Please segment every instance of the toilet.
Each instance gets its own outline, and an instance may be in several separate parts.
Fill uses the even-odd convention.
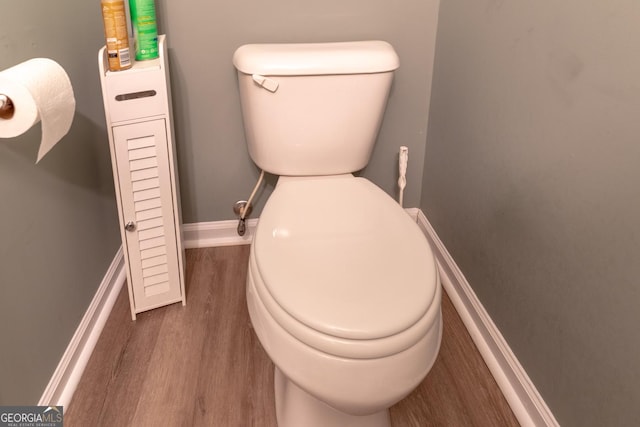
[[[248,151],[256,166],[280,177],[262,212],[251,246],[246,288],[249,316],[258,339],[275,366],[275,405],[279,427],[390,427],[389,408],[413,391],[430,371],[438,353],[442,334],[441,291],[437,267],[431,249],[420,229],[402,207],[371,181],[352,175],[367,165],[383,116],[394,73],[400,63],[392,45],[382,41],[299,44],[252,44],[239,47],[234,54]]]

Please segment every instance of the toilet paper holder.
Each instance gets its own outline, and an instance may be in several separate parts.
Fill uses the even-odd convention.
[[[10,98],[4,94],[0,94],[0,118],[8,119],[12,117],[14,111],[14,107],[12,102]]]

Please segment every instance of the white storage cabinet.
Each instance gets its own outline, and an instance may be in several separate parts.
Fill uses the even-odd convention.
[[[160,35],[159,40],[160,58],[152,60],[136,62],[130,70],[109,72],[105,48],[100,49],[98,58],[109,139],[119,217],[127,275],[127,280],[132,317],[135,321],[137,313],[177,302],[185,304],[184,267],[184,254],[182,240],[180,202],[177,177],[176,156],[172,124],[171,97],[165,35]]]

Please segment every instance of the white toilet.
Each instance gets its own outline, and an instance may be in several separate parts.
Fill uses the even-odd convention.
[[[251,249],[247,285],[247,301],[252,324],[261,343],[275,365],[275,397],[278,427],[390,427],[388,408],[409,394],[423,380],[435,361],[441,340],[442,326],[440,305],[441,289],[433,253],[417,225],[395,201],[370,181],[351,175],[367,164],[381,123],[398,58],[393,48],[382,40],[342,43],[296,44],[257,44],[241,46],[232,59],[237,68],[246,138],[251,157],[260,168],[281,177],[262,211]]]

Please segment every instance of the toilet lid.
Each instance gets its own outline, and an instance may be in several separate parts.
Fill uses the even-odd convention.
[[[433,301],[438,284],[435,261],[428,243],[417,225],[401,207],[383,191],[366,179],[349,177],[315,178],[281,178],[262,212],[254,239],[254,248],[257,267],[264,286],[282,309],[297,321],[324,334],[347,339],[376,339],[394,335],[410,327],[423,317]]]

